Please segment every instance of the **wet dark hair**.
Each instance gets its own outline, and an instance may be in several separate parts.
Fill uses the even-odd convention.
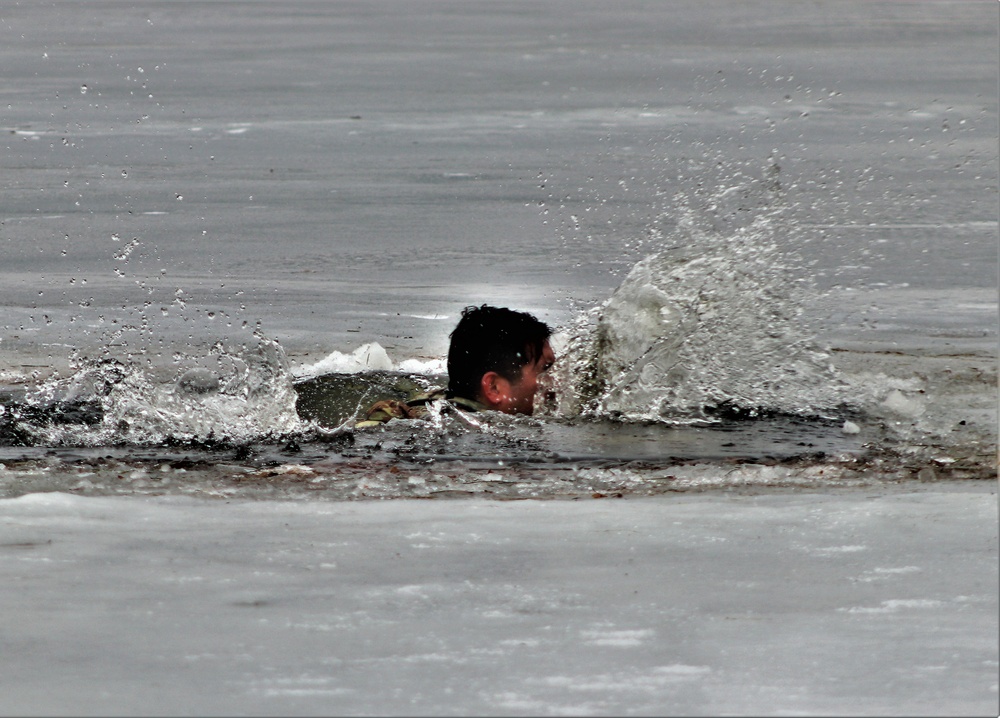
[[[470,305],[464,309],[459,323],[450,335],[451,340],[447,361],[449,380],[448,395],[476,400],[480,394],[482,376],[492,370],[509,381],[518,381],[523,368],[541,356],[545,341],[552,335],[551,328],[530,314],[484,304],[478,307]]]

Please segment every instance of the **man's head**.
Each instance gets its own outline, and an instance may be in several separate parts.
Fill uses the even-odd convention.
[[[452,333],[447,362],[449,378],[449,394],[475,400],[494,410],[512,414],[531,414],[539,376],[556,360],[548,341],[551,334],[550,328],[531,314],[485,305],[478,307],[471,306],[463,310],[461,319]]]

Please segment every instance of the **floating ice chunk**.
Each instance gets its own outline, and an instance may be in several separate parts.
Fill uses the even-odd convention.
[[[326,357],[315,363],[297,368],[294,372],[296,377],[301,378],[316,376],[329,373],[358,373],[364,371],[393,371],[393,363],[383,347],[375,341],[360,346],[350,354],[334,351]]]
[[[850,421],[845,421],[842,427],[842,432],[845,434],[858,434],[861,430],[858,424]]]
[[[424,360],[412,358],[401,361],[398,365],[397,369],[402,372],[424,374],[442,374],[446,373],[446,365],[444,360],[440,359],[434,359]]]

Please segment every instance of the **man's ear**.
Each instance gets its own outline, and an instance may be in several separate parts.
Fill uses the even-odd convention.
[[[501,404],[507,398],[508,392],[507,380],[497,373],[491,371],[483,374],[481,381],[481,394],[483,401],[487,406],[494,407]]]

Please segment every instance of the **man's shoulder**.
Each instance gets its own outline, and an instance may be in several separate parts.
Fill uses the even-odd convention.
[[[446,389],[435,389],[430,391],[419,393],[409,397],[406,401],[392,400],[381,400],[372,405],[363,418],[355,423],[355,428],[363,428],[376,426],[387,423],[394,419],[425,419],[430,412],[429,405],[440,401],[464,411],[475,412],[482,411],[487,408],[478,402],[460,397],[448,397]]]
[[[355,427],[362,428],[369,426],[375,426],[389,422],[393,419],[416,418],[413,408],[406,402],[389,399],[378,401],[369,408],[363,419],[356,422]]]
[[[426,392],[418,393],[414,394],[408,398],[406,404],[411,407],[415,408],[420,407],[425,407],[433,402],[443,400],[447,398],[447,393],[445,389],[441,388],[437,388]]]
[[[455,407],[471,412],[480,412],[488,409],[489,408],[479,402],[461,397],[456,396],[448,399],[448,402]]]

